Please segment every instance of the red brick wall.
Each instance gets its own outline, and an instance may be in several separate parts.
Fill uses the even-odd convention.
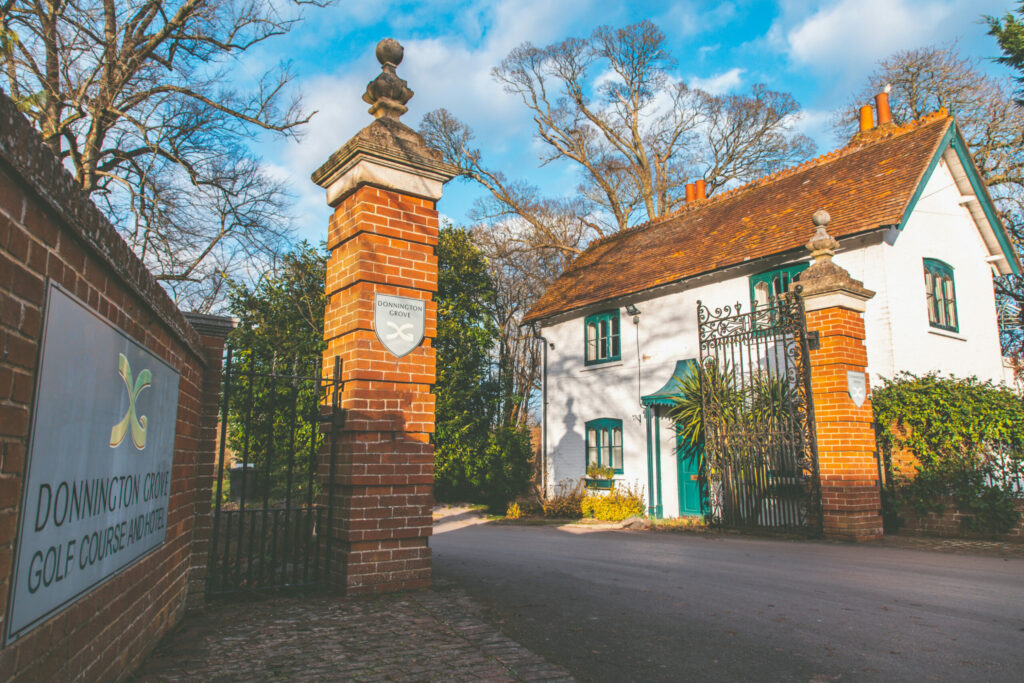
[[[209,509],[213,445],[222,340],[199,337],[157,283],[46,148],[7,98],[0,95],[0,630],[4,625],[15,549],[42,324],[45,286],[49,277],[180,372],[179,402],[165,543],[5,648],[0,644],[0,678],[15,680],[115,680],[132,671],[165,631],[181,618],[191,586],[201,590]]]
[[[349,594],[381,592],[427,587],[430,581],[430,551],[426,541],[432,530],[434,401],[436,305],[431,298],[437,287],[437,258],[438,221],[434,202],[364,185],[339,202],[329,224],[327,280],[328,304],[325,315],[325,371],[331,371],[336,356],[342,360],[344,388],[340,404],[346,415],[336,450],[332,580]],[[425,338],[418,348],[398,359],[380,344],[373,330],[373,305],[375,292],[426,300]]]
[[[863,318],[860,313],[844,308],[835,307],[807,312],[807,330],[818,330],[820,337],[820,349],[810,351],[812,392],[815,414],[825,536],[853,540],[864,540],[881,537],[882,529],[872,410],[870,396],[859,408],[854,404],[848,392],[847,371],[865,372],[867,358]]]
[[[200,334],[206,365],[202,374],[203,381],[200,390],[200,402],[197,450],[189,474],[194,494],[192,514],[194,524],[191,542],[192,557],[189,569],[187,598],[189,608],[201,606],[205,601],[206,578],[212,527],[211,504],[215,477],[223,355],[225,338],[219,335]]]
[[[984,535],[971,531],[967,521],[968,515],[961,512],[950,499],[944,499],[944,512],[919,515],[907,505],[899,510],[901,521],[900,532],[915,535],[922,535],[946,537],[980,537]],[[1024,500],[1018,500],[1016,507],[1018,511],[1022,513],[1022,518],[1015,527],[1000,537],[1010,540],[1024,540]]]

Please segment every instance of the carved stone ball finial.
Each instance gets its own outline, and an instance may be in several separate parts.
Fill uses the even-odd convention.
[[[378,60],[382,66],[389,63],[396,67],[401,63],[404,55],[404,49],[402,45],[395,40],[390,38],[382,39],[377,45],[375,53]]]
[[[827,211],[820,209],[813,214],[812,218],[812,222],[816,227],[816,231],[807,245],[806,248],[811,251],[816,263],[821,262],[830,262],[840,244],[827,232],[827,227],[831,219]]]
[[[383,117],[397,120],[408,110],[405,105],[412,97],[414,93],[407,85],[406,81],[397,76],[396,67],[403,60],[404,49],[396,40],[388,38],[377,43],[375,55],[382,66],[382,72],[373,80],[369,82],[362,99],[371,105],[369,112],[377,118]]]
[[[837,305],[848,307],[853,306],[852,310],[864,311],[863,302],[874,296],[874,292],[865,288],[863,282],[853,279],[849,272],[834,262],[833,257],[840,244],[826,231],[832,217],[823,209],[815,212],[812,217],[812,223],[817,227],[806,248],[811,251],[814,263],[801,274],[799,278],[805,302],[817,297],[818,302],[813,310]],[[837,292],[854,303],[836,304],[833,300],[820,298],[827,295],[831,296]]]

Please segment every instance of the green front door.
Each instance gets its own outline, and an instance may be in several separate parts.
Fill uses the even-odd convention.
[[[703,444],[693,445],[680,439],[677,433],[677,468],[679,499],[679,516],[691,516],[704,514],[704,510],[702,505],[699,476],[701,462],[703,458]]]

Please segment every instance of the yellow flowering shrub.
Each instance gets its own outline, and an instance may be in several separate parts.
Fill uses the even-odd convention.
[[[628,484],[618,484],[606,494],[588,494],[581,502],[581,510],[584,516],[606,521],[621,521],[634,516],[645,516],[643,488],[639,486],[634,487]]]

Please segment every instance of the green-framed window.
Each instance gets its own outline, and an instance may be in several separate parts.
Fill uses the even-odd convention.
[[[620,318],[619,309],[589,315],[585,319],[585,364],[589,365],[621,360],[620,335]]]
[[[761,306],[766,306],[792,288],[801,273],[809,267],[809,263],[804,262],[764,272],[750,277],[750,295],[752,305]]]
[[[958,332],[958,321],[953,267],[944,262],[936,259],[924,258],[923,265],[927,306],[930,326],[954,332]]]
[[[585,466],[595,465],[603,467],[611,467],[618,474],[623,473],[622,420],[611,418],[601,418],[586,422],[586,461]]]

